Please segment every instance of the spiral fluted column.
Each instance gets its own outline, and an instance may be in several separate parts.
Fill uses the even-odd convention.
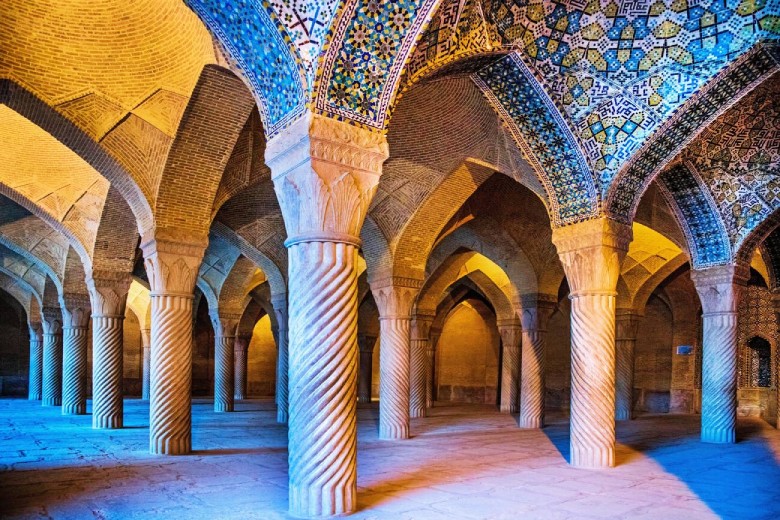
[[[358,334],[359,360],[358,401],[358,403],[370,403],[372,394],[373,372],[373,350],[377,337]]]
[[[522,311],[521,315],[522,329],[521,352],[520,414],[518,423],[521,428],[535,429],[544,427],[545,407],[545,347],[547,324],[550,316],[555,308],[557,297],[543,294],[527,294],[522,297]]]
[[[247,385],[247,363],[248,347],[251,337],[249,336],[236,336],[234,343],[234,400],[241,400],[246,399]]]
[[[701,441],[713,443],[736,443],[737,387],[737,328],[738,307],[743,287],[746,283],[749,276],[748,268],[742,266],[726,265],[705,269],[692,271],[691,276],[702,303],[703,321]]]
[[[123,427],[123,327],[125,306],[131,278],[129,273],[93,273],[93,277],[87,281],[92,305],[93,346],[92,350],[93,364],[93,402],[92,425],[93,429],[114,429]]]
[[[427,378],[429,371],[429,363],[428,354],[430,327],[435,316],[423,314],[417,314],[412,321],[410,361],[410,394],[409,413],[411,418],[419,418],[427,416]]]
[[[275,296],[272,297],[272,304],[276,317],[278,328],[277,339],[278,351],[277,355],[276,386],[277,422],[281,424],[287,424],[289,416],[289,362],[287,302],[286,294]]]
[[[148,400],[150,396],[150,380],[151,370],[150,366],[151,360],[151,348],[150,344],[151,340],[151,333],[150,329],[141,329],[142,349],[142,400]]]
[[[426,408],[428,409],[433,408],[436,394],[435,383],[435,354],[439,339],[441,334],[441,330],[430,330],[430,338],[426,350],[427,361],[426,370]]]
[[[60,406],[62,402],[62,316],[60,308],[44,307],[42,324],[43,332],[43,345],[42,396],[42,406]]]
[[[240,312],[226,312],[221,311],[212,313],[211,317],[214,329],[215,346],[214,363],[214,412],[232,412],[234,408],[234,392],[235,388],[234,373],[235,368],[234,349],[236,328],[240,319]]]
[[[628,420],[632,419],[633,399],[634,357],[639,317],[634,311],[620,309],[616,317],[616,397],[615,420]]]
[[[87,353],[88,330],[90,311],[89,298],[85,295],[74,296],[68,295],[64,297],[65,307],[63,313],[63,348],[62,415],[80,415],[86,413],[86,387]]]
[[[564,267],[571,290],[570,298],[572,302],[571,331],[572,336],[571,353],[571,438],[570,442],[571,464],[578,467],[612,467],[615,463],[615,317],[616,287],[621,265],[631,239],[631,227],[604,218],[574,224],[553,230],[553,239]]]
[[[30,350],[29,377],[28,388],[28,400],[42,400],[42,377],[43,355],[43,348],[42,327],[40,322],[29,322]]]
[[[498,323],[498,329],[502,343],[503,354],[502,355],[500,413],[516,413],[518,409],[518,399],[520,368],[520,348],[519,344],[521,331],[518,323]]]
[[[142,239],[142,248],[151,289],[151,367],[150,390],[150,452],[154,454],[174,455],[190,453],[191,449],[191,410],[193,295],[196,278],[208,237],[189,237],[189,242],[182,242],[182,236],[169,239],[158,229],[154,238]]]

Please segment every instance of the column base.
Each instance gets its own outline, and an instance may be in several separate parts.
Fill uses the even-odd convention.
[[[277,408],[277,418],[276,420],[278,424],[287,424],[288,420],[288,414],[286,410]]]
[[[63,415],[82,415],[86,414],[86,404],[79,404],[77,405],[63,405],[61,413]]]
[[[500,407],[500,413],[506,414],[510,414],[517,413],[518,411],[516,406],[512,406],[502,405]]]
[[[707,443],[728,444],[732,444],[736,442],[736,433],[735,429],[729,428],[727,429],[702,427],[701,434],[701,441]]]
[[[409,438],[409,428],[401,426],[391,427],[380,427],[379,432],[379,440],[401,440]]]
[[[121,429],[123,426],[123,416],[95,416],[93,413],[93,422],[92,429]]]
[[[150,454],[161,455],[185,455],[191,453],[191,439],[162,439],[156,440],[152,439],[150,443]]]
[[[571,458],[570,465],[574,467],[589,469],[593,469],[610,468],[615,466],[614,448],[588,449],[571,446]]]
[[[539,429],[543,428],[544,424],[543,418],[539,417],[520,417],[518,423],[519,427],[525,429]]]
[[[234,397],[235,400],[245,400],[246,398],[244,394],[235,394]]]
[[[226,412],[232,412],[234,411],[234,407],[232,403],[221,403],[215,402],[214,405],[214,411],[219,413]]]
[[[423,418],[427,416],[427,410],[424,408],[412,408],[409,412],[410,418]]]
[[[290,483],[289,490],[289,515],[299,518],[329,517],[349,514],[357,510],[357,491],[355,482],[344,486],[339,486],[335,488],[311,487],[301,487]]]
[[[615,416],[615,420],[621,421],[622,420],[630,420],[633,418],[630,410],[616,410]]]
[[[61,406],[62,405],[61,398],[60,399],[56,398],[43,398],[42,401],[42,406],[49,407],[57,406]]]
[[[357,402],[360,404],[367,404],[371,402],[371,398],[361,397],[360,396],[357,398]]]
[[[43,397],[39,394],[32,394],[28,395],[28,400],[33,401],[40,401],[42,398]]]

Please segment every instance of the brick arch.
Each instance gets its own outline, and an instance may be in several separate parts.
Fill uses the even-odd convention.
[[[139,236],[135,220],[132,211],[127,202],[118,190],[113,185],[109,188],[95,237],[95,243],[91,263],[88,269],[94,272],[105,272],[128,273],[132,272],[139,240]]]
[[[766,263],[770,273],[770,278],[774,279],[774,284],[778,283],[777,277],[779,264],[776,263],[778,258],[778,230],[780,227],[780,208],[775,210],[759,224],[747,235],[734,254],[735,262],[750,265],[751,260],[754,253],[759,246],[762,246],[764,251],[768,253],[769,261]]]
[[[776,75],[780,68],[780,43],[759,41],[746,52],[709,80],[707,84],[675,111],[674,115],[654,131],[652,135],[620,170],[610,184],[605,203],[605,211],[609,216],[626,223],[632,222],[642,196],[651,184],[695,138],[708,128],[713,122],[730,109],[760,84],[778,79]]]
[[[22,281],[43,297],[48,283],[52,286],[55,294],[59,297],[62,291],[62,285],[60,280],[56,278],[50,278],[37,263],[25,257],[20,255],[4,246],[0,245],[0,270],[10,276]]]
[[[133,311],[138,319],[140,330],[151,329],[151,298],[149,289],[137,280],[133,280],[130,285],[127,300],[127,307]]]
[[[4,272],[0,272],[0,287],[17,300],[25,310],[29,324],[41,322],[41,295],[31,286],[24,281],[13,277]]]
[[[689,256],[694,269],[726,264],[733,260],[733,253],[723,221],[710,191],[700,178],[692,164],[686,162],[677,164],[662,173],[658,180],[658,186],[672,210],[678,224],[683,231]]]
[[[61,308],[64,306],[62,297],[56,285],[51,278],[47,277],[44,280],[43,285],[41,290],[43,307]]]
[[[155,230],[168,230],[178,235],[205,237],[211,224],[213,202],[223,174],[239,135],[254,106],[254,100],[242,81],[230,72],[218,66],[207,65],[203,70],[179,125],[177,133],[167,158],[160,181],[154,208]],[[195,174],[198,182],[192,182]],[[144,229],[143,235],[152,229]]]
[[[480,301],[480,303],[487,304],[492,306],[492,303],[477,285],[472,282],[468,277],[464,277],[455,282],[443,295],[441,300],[437,306],[435,317],[431,325],[431,331],[437,331],[441,332],[453,309],[465,301],[472,300]],[[470,298],[469,293],[476,292],[479,298]],[[496,310],[489,309],[494,315]]]
[[[63,295],[79,296],[88,299],[89,295],[85,279],[87,274],[85,267],[80,258],[73,248],[70,248],[66,257],[65,270],[62,282]]]
[[[22,257],[33,263],[45,274],[57,282],[58,286],[62,286],[68,254],[71,249],[66,239],[34,216],[30,216],[5,226],[0,227],[0,244]],[[50,237],[55,239],[60,238],[55,245],[47,250],[39,247],[40,243],[30,242],[23,236],[19,236],[19,231],[27,231],[33,233],[40,232],[42,228],[51,233]],[[46,239],[46,235],[40,235],[36,238],[42,241]],[[14,228],[9,230],[10,225]]]
[[[620,292],[618,294],[616,308],[626,308],[635,309],[640,315],[644,314],[644,310],[652,294],[666,281],[680,273],[686,268],[689,261],[686,254],[681,253],[658,270],[650,277],[646,280],[630,299],[622,300]]]
[[[236,261],[232,267],[222,286],[219,296],[219,309],[228,311],[239,310],[245,308],[247,299],[251,291],[258,286],[267,281],[264,273],[256,267],[254,263],[244,256],[240,256]]]
[[[218,298],[213,288],[203,278],[199,276],[196,281],[196,286],[200,291],[203,297],[205,297],[209,311],[218,309]],[[197,304],[193,306],[197,308]],[[198,311],[194,311],[195,313]]]
[[[775,226],[766,236],[760,246],[762,255],[766,264],[769,276],[767,282],[771,290],[777,290],[780,286],[780,226]]]

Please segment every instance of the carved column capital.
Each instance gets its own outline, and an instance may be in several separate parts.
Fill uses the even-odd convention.
[[[231,310],[219,310],[217,311],[211,311],[209,314],[214,330],[215,337],[231,337],[235,336],[237,327],[241,317],[241,313]]]
[[[266,162],[271,169],[275,188],[283,214],[288,236],[287,245],[304,241],[321,241],[359,243],[359,235],[366,212],[376,190],[383,162],[390,156],[386,139],[382,134],[315,114],[307,114],[266,144]]]
[[[746,285],[749,278],[749,267],[740,265],[726,265],[691,271],[690,275],[701,301],[703,314],[708,315],[726,313],[736,313],[742,290]]]
[[[273,295],[271,297],[271,302],[279,329],[281,330],[287,330],[288,324],[287,325],[288,317],[288,304],[286,292],[281,294]]]
[[[411,340],[429,340],[430,329],[433,323],[435,317],[432,315],[416,313],[413,316],[411,326]]]
[[[127,297],[132,279],[130,273],[97,273],[93,272],[91,277],[87,279],[87,285],[92,306],[93,316],[116,317],[123,317],[125,313],[125,309]]]
[[[600,294],[615,295],[615,290],[620,272],[620,266],[632,239],[632,227],[606,218],[599,218],[555,229],[552,235],[552,240],[556,247],[570,285],[572,297],[586,294],[595,295]]]
[[[145,260],[145,266],[150,285],[152,296],[165,294],[166,295],[192,298],[199,268],[208,242],[207,237],[187,236],[178,236],[174,233],[163,232],[158,230],[154,236],[142,239],[141,246]]]
[[[54,307],[43,307],[42,312],[42,323],[43,333],[53,335],[62,333],[63,316],[60,308]]]
[[[637,336],[639,324],[641,320],[642,316],[633,309],[617,309],[616,314],[616,340],[635,340]]]
[[[539,293],[531,293],[522,295],[521,300],[520,317],[523,330],[533,330],[546,331],[548,322],[557,305],[557,298],[556,296]]]
[[[39,321],[35,321],[29,320],[28,325],[29,333],[31,338],[35,337],[39,338],[43,331],[42,323]]]
[[[63,298],[62,319],[63,317],[63,328],[84,328],[88,327],[91,314],[91,307],[88,295],[65,294]]]
[[[236,351],[245,352],[248,348],[249,344],[251,340],[251,335],[237,335],[234,340],[234,350]]]
[[[410,319],[412,307],[422,286],[423,282],[418,280],[404,279],[394,279],[377,282],[370,287],[377,305],[381,319]]]

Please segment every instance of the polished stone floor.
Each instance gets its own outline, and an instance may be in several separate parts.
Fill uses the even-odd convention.
[[[703,518],[780,519],[780,432],[756,419],[739,420],[740,443],[724,446],[698,443],[698,417],[688,416],[647,416],[618,425],[618,466],[610,470],[590,471],[567,467],[568,424],[563,417],[552,417],[550,426],[541,431],[518,430],[514,419],[485,406],[439,406],[428,419],[413,420],[414,438],[397,443],[377,440],[377,404],[359,410],[359,511],[353,518],[434,520],[471,519],[576,519],[603,518],[690,520]],[[140,518],[211,519],[286,519],[287,496],[286,429],[276,424],[272,401],[244,401],[233,414],[215,414],[209,401],[196,401],[193,406],[193,456],[159,457],[148,455],[148,403],[126,399],[126,429],[111,431],[92,431],[90,416],[67,417],[24,400],[0,399],[0,518],[113,519]]]

